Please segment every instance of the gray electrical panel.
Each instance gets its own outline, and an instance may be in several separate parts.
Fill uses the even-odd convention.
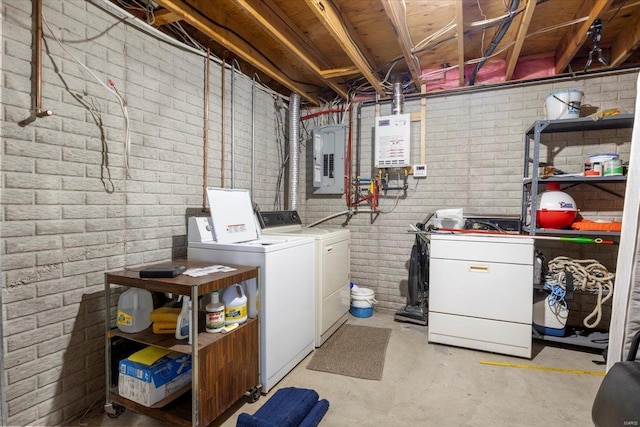
[[[344,194],[345,169],[345,155],[348,126],[344,125],[327,125],[318,127],[312,129],[313,146],[313,194]]]

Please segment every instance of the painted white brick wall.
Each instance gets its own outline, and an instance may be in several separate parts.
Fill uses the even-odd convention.
[[[45,25],[45,52],[43,56],[43,107],[55,113],[22,128],[16,124],[28,116],[31,105],[31,1],[3,0],[3,5],[1,202],[3,355],[8,425],[59,425],[79,416],[93,401],[104,396],[104,271],[186,256],[186,217],[202,212],[205,58],[152,37],[83,0],[43,3],[44,14],[51,30]],[[274,97],[257,85],[255,93],[256,202],[265,205],[273,203],[278,178]],[[235,187],[251,188],[252,81],[237,73],[234,80],[235,136]],[[213,62],[210,71],[210,94],[208,186],[220,186],[222,126],[221,117],[221,67]],[[68,50],[105,82],[110,77],[126,99],[131,122],[131,179],[125,179],[124,122],[120,106],[50,35],[52,30]],[[231,184],[231,71],[227,70],[225,114],[225,187]],[[108,156],[108,168],[101,165],[104,156]]]
[[[544,118],[544,100],[549,93],[561,89],[576,88],[586,93],[583,102],[603,109],[618,108],[627,113],[634,112],[636,72],[577,79],[573,81],[549,82],[468,93],[432,95],[427,98],[426,128],[426,150],[427,178],[419,180],[409,177],[407,199],[401,199],[391,213],[379,215],[372,224],[370,213],[357,214],[347,223],[352,235],[351,275],[353,283],[374,289],[380,308],[399,309],[405,304],[410,253],[414,238],[407,232],[409,225],[419,222],[437,209],[461,207],[466,214],[489,215],[519,215],[521,207],[524,141],[524,133],[535,120]],[[590,153],[617,152],[623,161],[629,161],[630,129],[594,134],[573,133],[570,137],[585,142],[561,150],[554,158],[553,165],[568,172],[579,172]],[[572,192],[584,215],[621,220],[622,199],[613,197],[587,186],[580,186]],[[556,245],[544,245],[546,259],[561,255],[569,255],[578,259],[596,258],[611,270],[615,271],[616,248],[585,245]],[[344,198],[309,196],[301,214],[307,224],[345,209]],[[362,108],[361,139],[361,177],[371,177],[374,105]],[[412,123],[411,163],[419,163],[419,124]],[[380,201],[380,208],[384,213],[394,206],[397,192],[390,191]],[[405,103],[404,113],[420,112],[419,101],[412,100]],[[566,136],[552,135],[546,142],[566,146]],[[345,216],[325,222],[325,226],[342,226]],[[389,104],[382,104],[380,115],[391,114]],[[353,158],[355,171],[356,142],[354,138]],[[624,195],[624,185],[613,189]],[[542,149],[541,159],[546,159],[546,150]]]
[[[119,104],[60,48],[45,27],[47,53],[44,57],[43,107],[56,113],[23,128],[15,124],[27,117],[31,102],[31,3],[20,0],[3,0],[1,204],[4,374],[9,425],[61,424],[82,413],[103,392],[104,271],[185,256],[186,217],[201,212],[203,171],[204,58],[149,37],[84,0],[44,3],[44,13],[53,31],[66,42],[65,46],[103,79],[111,77],[127,99],[132,128],[131,179],[124,179],[124,125]],[[405,230],[438,208],[458,207],[475,214],[520,214],[523,133],[533,121],[543,116],[543,100],[549,92],[563,88],[582,88],[587,104],[633,111],[635,88],[635,72],[562,82],[428,97],[426,143],[428,177],[422,181],[409,178],[408,198],[397,200],[393,190],[379,202],[382,213],[372,224],[370,214],[358,214],[347,224],[352,232],[352,279],[360,285],[373,288],[382,308],[400,308],[405,301],[408,263],[413,237]],[[235,188],[251,188],[251,169],[252,81],[237,73],[233,83],[235,119],[231,117],[231,71],[226,71],[225,106],[221,102],[222,79],[220,66],[211,66],[208,185],[220,187],[223,132],[225,143],[225,187],[231,186],[231,129],[234,125]],[[255,155],[254,200],[263,210],[286,209],[284,194],[274,191],[280,171],[276,105],[271,94],[259,89],[255,93]],[[298,206],[307,224],[346,208],[342,197],[308,195],[306,186],[301,184]],[[553,162],[559,167],[578,168],[585,156],[605,150],[629,155],[628,144],[612,144],[602,137],[582,147],[564,150]],[[361,176],[367,177],[371,174],[373,106],[362,109],[361,148]],[[94,105],[105,131],[113,193],[107,193],[100,178],[109,179],[101,165],[104,147],[97,124],[85,105]],[[419,126],[412,124],[412,162],[419,162]],[[306,152],[309,148],[306,141],[301,148],[300,180],[307,183]],[[584,246],[578,255],[612,259],[616,257]],[[407,101],[405,112],[420,111],[418,101]],[[618,216],[620,207],[604,204],[608,216]],[[344,217],[326,222],[333,226],[342,224]],[[549,253],[564,251],[562,247],[550,245]],[[390,114],[390,105],[382,105],[382,114]]]

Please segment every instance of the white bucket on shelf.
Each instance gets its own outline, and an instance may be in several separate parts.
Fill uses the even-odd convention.
[[[568,89],[554,92],[551,93],[546,97],[544,106],[546,119],[551,120],[574,118],[578,118],[580,114],[580,108],[584,94],[582,91],[575,89]]]

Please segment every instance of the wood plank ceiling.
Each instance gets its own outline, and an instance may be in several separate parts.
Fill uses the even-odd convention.
[[[640,63],[640,0],[214,0],[110,0],[115,4],[153,25],[162,31],[197,47],[206,49],[283,94],[298,93],[306,101],[315,104],[338,97],[343,99],[385,97],[392,95],[394,83],[401,83],[404,93],[435,91],[568,74],[579,74],[610,69],[637,67]]]

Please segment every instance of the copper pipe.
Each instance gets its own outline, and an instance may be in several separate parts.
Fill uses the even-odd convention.
[[[35,81],[32,81],[33,99],[32,110],[29,117],[19,122],[18,125],[23,127],[39,118],[50,116],[54,113],[49,110],[42,110],[42,40],[43,36],[42,15],[42,0],[34,0],[32,11],[33,15],[33,25],[35,29],[33,36],[32,67],[32,76]]]
[[[36,117],[40,118],[50,116],[53,114],[51,110],[42,110],[42,42],[43,36],[42,15],[42,0],[36,0],[35,23],[36,28],[35,41],[35,50],[36,48],[35,57],[36,78],[35,91],[35,111]]]
[[[36,51],[35,58],[36,78],[35,89],[35,107],[36,115],[40,116],[42,103],[42,37],[43,33],[42,20],[42,0],[36,0],[35,23],[36,21],[35,47]]]
[[[207,53],[205,67],[205,75],[204,118],[203,141],[203,191],[202,210],[205,211],[207,200],[206,190],[208,178],[208,144],[209,122],[209,104],[210,82],[210,48],[207,48]]]

